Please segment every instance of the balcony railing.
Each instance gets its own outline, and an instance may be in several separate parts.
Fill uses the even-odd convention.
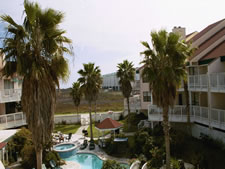
[[[225,92],[225,74],[224,72],[222,73],[216,73],[210,74],[210,81],[211,89],[214,91]]]
[[[20,101],[21,99],[22,90],[20,89],[3,89],[5,90],[0,90],[0,103],[12,102],[16,101]]]
[[[140,99],[134,99],[130,98],[130,103],[129,101],[130,105],[129,103],[130,109],[131,112],[136,112],[136,111],[141,109],[141,103]],[[127,110],[128,109],[126,99],[124,102],[124,110]]]
[[[189,89],[194,90],[207,90],[208,88],[208,77],[205,73],[204,75],[189,75]]]
[[[207,125],[212,127],[219,128],[225,130],[225,110],[215,109],[211,109],[211,112],[208,107],[192,106],[190,106],[190,121],[192,122],[196,122]],[[169,121],[174,122],[187,122],[187,119],[186,106],[174,106],[174,108],[169,110]],[[149,107],[148,116],[149,121],[162,121],[163,119],[162,113],[162,109],[161,109],[154,105],[150,105]]]
[[[17,112],[19,113],[14,113],[10,114],[0,115],[0,129],[5,129],[18,127],[26,124],[26,117],[24,113],[22,112]]]
[[[199,75],[189,75],[189,90],[194,90],[207,91],[208,89],[209,83],[210,81],[210,89],[211,91],[220,92],[225,92],[225,72],[221,73],[213,73],[208,76],[207,74]]]

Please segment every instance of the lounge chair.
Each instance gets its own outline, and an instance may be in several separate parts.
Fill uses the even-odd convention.
[[[81,150],[85,149],[88,145],[87,139],[86,141],[85,139],[83,143],[80,147]]]
[[[63,169],[61,167],[57,166],[56,162],[54,160],[50,160],[49,163],[51,167],[51,169]]]
[[[94,150],[95,148],[95,144],[93,140],[91,140],[89,146],[89,150]]]
[[[69,132],[68,137],[64,138],[68,141],[70,141],[70,140],[72,136],[72,133],[70,133]]]

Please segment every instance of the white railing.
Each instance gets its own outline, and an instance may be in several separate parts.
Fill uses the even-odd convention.
[[[225,72],[221,73],[216,73],[210,74],[210,81],[211,89],[217,91],[225,91]]]
[[[189,90],[194,90],[207,91],[209,82],[210,82],[210,88],[212,91],[219,92],[225,92],[225,72],[221,72],[223,73],[213,73],[208,76],[207,74],[201,75],[189,75]]]
[[[10,114],[0,115],[0,129],[4,129],[18,127],[26,124],[26,117],[24,113],[22,112],[17,112],[19,113],[14,113]]]
[[[208,86],[208,77],[205,73],[204,75],[189,75],[189,89],[193,89],[197,90],[201,89],[202,90],[207,90]]]
[[[141,103],[140,99],[130,98],[129,107],[130,105],[130,111],[132,112],[136,112],[136,111],[141,109]],[[124,110],[127,110],[128,109],[127,105],[127,101],[125,99],[124,104]]]
[[[217,109],[211,109],[211,112],[208,107],[192,106],[190,106],[190,118],[191,122],[196,122],[207,125],[213,127],[219,128],[221,129],[225,129],[225,110]],[[169,121],[174,122],[187,122],[187,119],[186,106],[179,106],[177,105],[173,108],[169,110]],[[161,109],[154,105],[150,105],[149,107],[148,116],[148,120],[151,121],[162,121],[163,119],[162,113],[162,109]]]
[[[0,90],[0,103],[13,102],[22,100],[21,99],[22,90],[20,89],[3,89],[5,90]]]

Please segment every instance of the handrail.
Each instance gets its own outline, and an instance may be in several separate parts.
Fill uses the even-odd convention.
[[[196,122],[208,125],[209,126],[225,129],[225,110],[220,109],[216,109],[212,108],[210,112],[210,110],[208,107],[198,106],[190,106],[190,118],[191,122]],[[170,109],[169,114],[169,119],[170,121],[179,122],[187,122],[187,115],[185,111],[186,110],[186,106],[181,106],[178,105],[174,106],[174,109]],[[162,110],[155,105],[150,105],[149,108],[148,114],[150,122],[151,121],[161,121],[163,120],[162,115]]]
[[[8,114],[2,115],[0,115],[0,129],[4,129],[11,128],[24,125],[26,124],[26,117],[24,113],[22,112],[19,112],[15,113]]]

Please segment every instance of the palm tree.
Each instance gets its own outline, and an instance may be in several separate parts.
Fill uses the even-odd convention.
[[[56,87],[59,87],[59,78],[66,78],[68,75],[68,66],[67,61],[63,56],[64,52],[71,53],[71,50],[66,47],[65,44],[70,44],[71,40],[62,35],[66,32],[63,30],[58,28],[58,25],[62,22],[64,15],[60,12],[50,9],[42,10],[37,3],[31,3],[25,0],[24,3],[24,16],[25,16],[23,25],[17,24],[9,15],[2,15],[1,19],[8,24],[6,36],[4,42],[4,46],[2,51],[5,55],[5,65],[2,71],[3,75],[8,77],[12,77],[16,74],[23,77],[22,92],[21,102],[23,110],[26,114],[27,121],[29,129],[32,133],[32,140],[35,146],[37,165],[37,169],[41,169],[43,145],[49,142],[51,138],[51,134],[53,130],[54,122],[54,116],[56,96]]]
[[[135,69],[133,63],[128,61],[129,60],[124,60],[123,62],[118,64],[117,68],[118,68],[117,72],[117,76],[119,79],[119,84],[120,84],[123,96],[126,98],[127,102],[128,111],[128,115],[130,114],[130,110],[129,99],[130,96],[132,91],[132,87],[131,82],[134,81],[135,75]]]
[[[177,87],[180,85],[182,79],[185,75],[185,70],[183,69],[185,62],[186,57],[183,52],[184,46],[179,40],[179,35],[172,33],[168,33],[164,30],[157,32],[151,32],[151,38],[153,47],[151,48],[148,42],[141,42],[147,49],[140,54],[144,54],[144,60],[141,62],[145,64],[142,75],[148,78],[150,89],[152,92],[154,100],[158,106],[163,109],[163,128],[165,137],[166,153],[166,168],[169,169],[170,167],[170,143],[169,128],[170,128],[168,119],[168,115],[169,107],[173,107],[175,100]]]
[[[82,91],[83,91],[85,98],[88,102],[89,106],[90,127],[91,135],[91,141],[93,141],[93,137],[92,122],[92,102],[95,100],[100,88],[102,82],[101,75],[101,71],[98,66],[95,67],[94,63],[89,63],[87,64],[83,64],[84,68],[78,71],[81,77],[77,80],[80,82]]]
[[[72,85],[72,89],[70,94],[71,94],[75,107],[76,105],[77,110],[77,114],[78,116],[78,111],[82,95],[80,83],[78,82],[74,82]]]

